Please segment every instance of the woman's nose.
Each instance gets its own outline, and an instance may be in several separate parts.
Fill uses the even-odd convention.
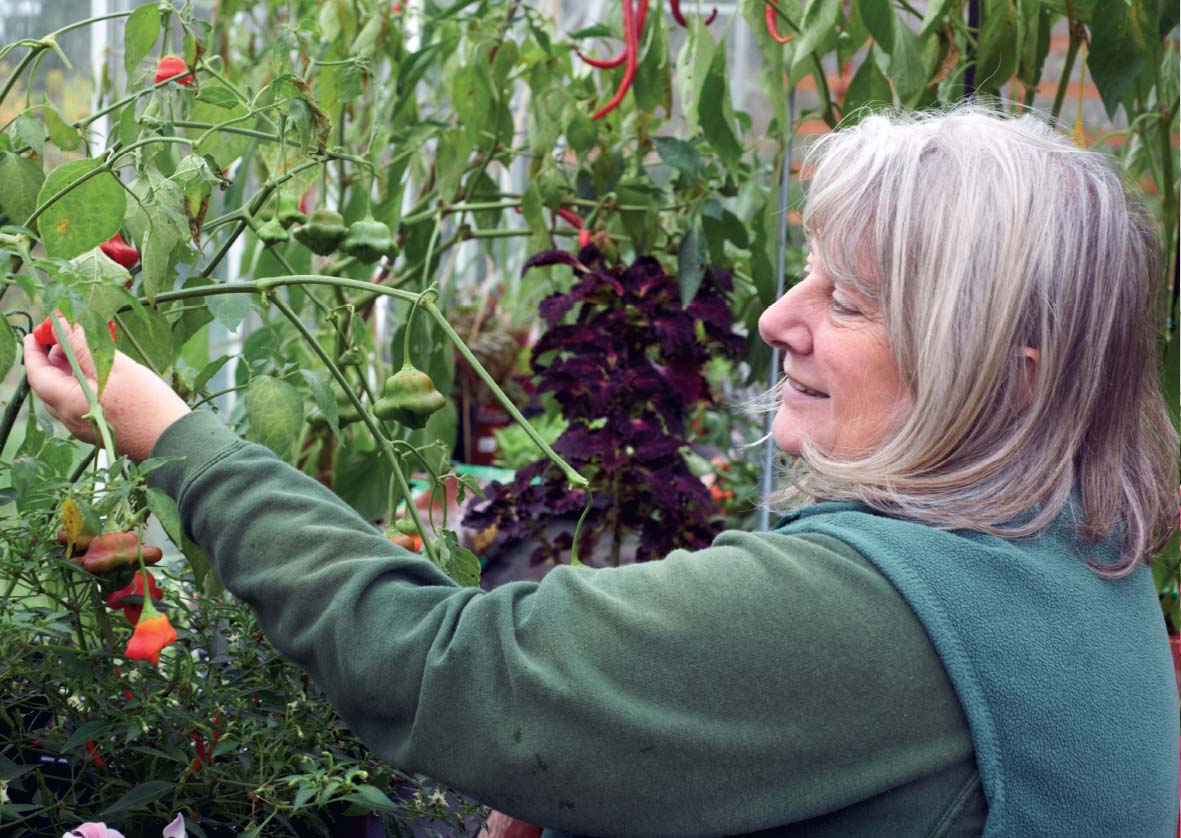
[[[758,323],[760,335],[766,343],[783,351],[789,351],[797,355],[807,354],[811,351],[812,335],[806,316],[807,306],[804,304],[802,282],[787,292],[763,312]]]

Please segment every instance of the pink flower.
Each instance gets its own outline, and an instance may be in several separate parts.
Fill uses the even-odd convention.
[[[124,838],[123,834],[115,830],[107,828],[105,823],[86,822],[80,825],[68,833],[63,834],[62,838]]]

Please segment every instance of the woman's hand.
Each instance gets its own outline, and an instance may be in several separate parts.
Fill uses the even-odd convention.
[[[542,832],[541,827],[517,820],[498,811],[492,810],[489,814],[486,828],[480,831],[478,838],[539,838]]]
[[[117,451],[137,462],[147,458],[160,434],[174,421],[189,412],[187,404],[154,372],[116,350],[113,366],[99,400],[105,420],[112,430]],[[84,416],[90,411],[86,396],[73,373],[65,354],[59,346],[47,347],[39,344],[31,334],[24,339],[24,358],[29,385],[51,414],[79,439],[90,442],[95,440],[94,425]],[[69,332],[69,345],[93,392],[98,392],[95,368],[81,326],[69,327],[62,319],[62,324]]]

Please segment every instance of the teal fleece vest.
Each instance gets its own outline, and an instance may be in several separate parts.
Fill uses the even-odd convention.
[[[1083,561],[1088,555],[1107,563],[1119,555],[1112,543],[1093,545],[1076,538],[1069,507],[1053,526],[1030,538],[1009,540],[968,531],[948,532],[882,515],[854,503],[819,503],[781,520],[778,530],[787,533],[821,532],[846,542],[873,563],[903,595],[928,633],[947,671],[969,721],[988,810],[985,838],[1065,836],[1080,838],[1174,838],[1177,829],[1179,770],[1178,699],[1161,611],[1149,570],[1143,567],[1120,579],[1102,580]]]

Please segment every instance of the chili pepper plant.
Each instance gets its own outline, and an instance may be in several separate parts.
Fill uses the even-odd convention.
[[[174,503],[144,483],[159,462],[122,459],[97,401],[118,348],[160,373],[191,406],[217,410],[233,428],[326,484],[394,540],[419,550],[461,584],[478,584],[479,564],[446,518],[410,503],[412,474],[438,497],[453,479],[465,495],[479,488],[452,468],[459,419],[452,384],[487,393],[537,448],[535,472],[559,503],[518,497],[505,534],[533,515],[600,504],[571,545],[609,560],[630,528],[648,556],[707,540],[711,528],[684,520],[699,505],[705,522],[746,478],[724,478],[714,498],[693,476],[701,451],[625,490],[614,473],[643,465],[646,446],[682,451],[695,415],[708,415],[717,452],[732,456],[723,414],[679,403],[657,418],[662,375],[635,376],[634,416],[613,395],[598,405],[555,381],[562,368],[601,362],[601,350],[568,331],[583,316],[676,325],[647,362],[675,368],[679,351],[725,351],[735,382],[767,386],[768,350],[757,340],[757,316],[804,261],[801,243],[786,234],[797,191],[787,153],[797,124],[833,126],[876,107],[939,105],[1004,89],[1010,99],[1045,107],[1083,142],[1112,143],[1129,178],[1150,182],[1170,250],[1160,289],[1165,392],[1176,394],[1177,169],[1170,142],[1178,122],[1176,6],[1136,0],[930,2],[924,12],[892,0],[742,0],[728,9],[653,0],[611,0],[602,20],[558,21],[521,0],[216,2],[206,18],[191,3],[162,0],[84,20],[0,48],[0,373],[5,383],[0,425],[0,827],[6,835],[58,835],[78,822],[104,820],[128,834],[150,833],[182,811],[192,834],[344,834],[351,816],[375,813],[395,835],[423,817],[454,833],[474,804],[373,758],[332,713],[317,688],[270,649],[246,607],[221,590],[205,555],[183,536]],[[459,324],[481,288],[504,287],[500,302],[522,334],[543,321],[548,335],[532,353],[536,371],[569,415],[554,447],[545,442],[481,362]],[[66,323],[84,325],[98,376],[87,392],[99,444],[85,447],[60,433],[28,392],[19,361],[19,338],[33,330],[64,345]],[[1065,100],[1084,60],[1111,121],[1104,136],[1088,134]],[[753,37],[760,89],[744,111],[730,95],[737,35]],[[103,30],[117,33],[82,105],[86,76],[62,47]],[[1064,24],[1069,46],[1060,77],[1043,79],[1053,26]],[[1176,544],[1153,567],[1164,596],[1176,597]],[[655,530],[622,514],[627,499],[659,513]],[[642,368],[639,331],[619,333],[632,370]],[[855,64],[848,86],[829,84],[833,65]],[[668,312],[655,312],[637,288],[655,287]],[[683,373],[696,382],[707,363],[694,354]],[[1036,101],[1040,84],[1054,89],[1053,103]]]

